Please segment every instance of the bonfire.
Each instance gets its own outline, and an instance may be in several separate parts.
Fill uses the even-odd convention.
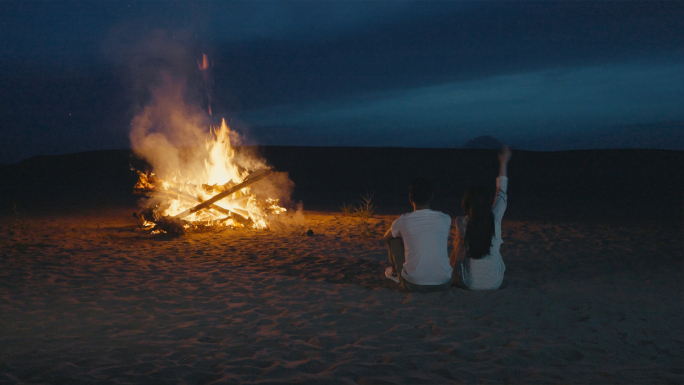
[[[231,143],[231,132],[224,119],[219,129],[212,129],[204,147],[200,149],[193,149],[194,156],[203,158],[203,166],[201,170],[180,168],[163,178],[155,174],[154,170],[146,172],[137,170],[139,177],[133,192],[147,196],[146,209],[136,216],[140,218],[144,226],[151,228],[154,234],[165,233],[176,235],[181,234],[188,230],[199,230],[221,226],[266,229],[269,225],[269,219],[286,211],[275,198],[258,199],[256,194],[252,193],[250,187],[272,175],[274,171],[262,162],[251,162],[252,169],[248,169],[235,162],[236,152]]]

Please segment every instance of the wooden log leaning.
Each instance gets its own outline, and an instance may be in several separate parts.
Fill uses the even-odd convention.
[[[265,178],[273,174],[274,170],[262,170],[254,173],[241,183],[228,189],[197,205],[176,215],[175,218],[181,219],[198,211],[208,207],[214,203],[224,198]]]
[[[175,188],[171,188],[167,191],[171,192],[162,191],[168,195],[173,195],[170,193],[176,194],[179,198],[183,198],[187,200],[194,201],[200,203],[205,202],[201,198]],[[237,215],[244,219],[248,219],[250,217],[243,213],[233,210],[226,209],[216,205],[212,204],[207,208],[215,210],[220,213],[229,216],[223,220],[229,219],[231,215]]]

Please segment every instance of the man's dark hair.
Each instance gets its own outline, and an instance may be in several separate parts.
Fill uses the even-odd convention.
[[[426,178],[421,177],[413,180],[409,187],[410,191],[410,195],[409,197],[412,202],[418,205],[423,205],[429,203],[433,196],[433,189],[432,182]]]

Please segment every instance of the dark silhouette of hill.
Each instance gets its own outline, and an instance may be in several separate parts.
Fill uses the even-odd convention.
[[[485,136],[480,136],[469,140],[463,147],[465,149],[503,149],[503,144],[493,137],[488,135],[483,135]]]
[[[580,150],[576,151],[546,152],[515,151],[509,167],[509,204],[505,218],[613,223],[643,223],[681,226],[683,219],[684,169],[684,152],[667,150]],[[366,193],[373,194],[379,213],[398,214],[409,211],[408,185],[415,176],[424,176],[433,180],[436,190],[433,208],[454,215],[461,215],[460,202],[466,186],[479,181],[485,181],[493,191],[498,165],[497,150],[465,149],[358,148],[330,147],[268,147],[246,147],[239,150],[257,152],[278,170],[288,172],[295,185],[293,200],[304,202],[304,209],[337,211],[343,203],[350,203]],[[0,165],[0,212],[11,215],[13,204],[23,213],[66,212],[107,207],[127,207],[135,211],[137,198],[131,192],[137,176],[130,166],[143,167],[144,162],[137,160],[129,150],[110,150],[64,155],[35,157],[19,163]]]

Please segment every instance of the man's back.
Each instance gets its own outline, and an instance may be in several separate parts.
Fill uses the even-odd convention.
[[[448,238],[452,219],[446,214],[428,209],[421,209],[401,216],[392,225],[392,237],[402,237],[405,250],[405,263],[401,273],[403,277],[414,284],[423,285],[439,285],[451,280],[452,270],[447,251]]]

